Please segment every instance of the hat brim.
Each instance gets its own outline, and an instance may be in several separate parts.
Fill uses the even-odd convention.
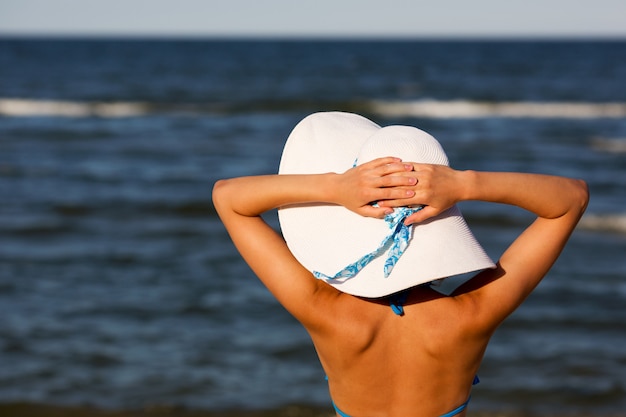
[[[374,259],[352,279],[326,281],[342,292],[364,297],[378,298],[434,280],[494,267],[494,263],[476,240],[456,206],[427,221],[413,226],[413,236],[406,250],[388,277],[383,274],[385,258],[382,256]],[[309,270],[332,276],[349,264],[375,249],[390,232],[385,220],[361,216],[341,206],[325,204],[299,204],[280,208],[278,212],[282,232],[288,246],[298,261]],[[351,168],[366,141],[382,128],[362,116],[347,113],[331,112],[309,116],[296,126],[286,143],[281,160],[279,174],[309,174],[331,172],[341,173]]]

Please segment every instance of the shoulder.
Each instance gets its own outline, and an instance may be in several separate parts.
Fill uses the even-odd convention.
[[[311,309],[300,320],[311,336],[318,349],[325,350],[324,346],[333,350],[340,349],[344,354],[349,351],[355,353],[367,349],[384,329],[387,317],[393,314],[388,302],[383,299],[372,299],[362,298],[341,292],[324,282],[320,282],[321,285],[310,305]]]

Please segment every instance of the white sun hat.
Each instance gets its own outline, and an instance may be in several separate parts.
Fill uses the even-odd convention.
[[[431,281],[495,267],[468,227],[458,208],[454,206],[439,215],[421,223],[409,226],[410,239],[404,253],[396,257],[390,273],[385,274],[387,259],[391,257],[386,239],[393,233],[388,222],[382,219],[363,217],[339,205],[312,203],[281,207],[278,212],[282,233],[290,250],[303,266],[342,292],[364,297],[375,298],[386,296]],[[390,126],[382,128],[370,120],[355,114],[339,112],[323,112],[308,116],[295,127],[285,143],[278,174],[311,174],[333,172],[342,173],[353,167],[380,157],[393,156],[408,162],[449,165],[447,157],[438,141],[426,132],[411,126]],[[359,270],[345,276],[346,267],[360,262]],[[368,262],[361,262],[369,255]]]

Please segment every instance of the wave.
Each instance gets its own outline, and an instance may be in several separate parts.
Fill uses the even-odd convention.
[[[604,138],[596,138],[591,141],[591,146],[596,150],[609,153],[613,153],[617,154],[626,153],[626,138],[616,138],[612,139]]]
[[[448,101],[434,100],[401,101],[385,100],[375,100],[370,102],[370,108],[376,113],[386,116],[398,117],[407,116],[433,118],[480,118],[497,117],[501,118],[578,119],[613,118],[621,118],[626,117],[626,103],[557,102],[487,102],[463,100],[452,100]]]
[[[149,106],[144,103],[136,102],[85,102],[53,100],[2,99],[1,99],[0,100],[0,115],[10,117],[50,116],[71,117],[100,117],[107,118],[140,116],[149,113]]]
[[[585,214],[580,221],[579,226],[581,229],[593,231],[616,233],[622,234],[626,234],[626,214]]]
[[[428,99],[409,101],[387,100],[370,100],[362,102],[325,102],[290,100],[276,101],[270,100],[230,103],[185,103],[134,101],[81,101],[9,98],[0,98],[0,116],[9,117],[66,117],[79,118],[88,117],[113,118],[134,117],[155,114],[181,114],[188,115],[225,114],[251,112],[266,112],[302,110],[311,112],[330,108],[347,111],[366,112],[382,116],[395,117],[409,116],[414,117],[458,119],[499,117],[504,118],[574,119],[621,118],[626,117],[626,102],[607,102],[603,103],[583,102],[490,102],[466,100],[440,100]]]

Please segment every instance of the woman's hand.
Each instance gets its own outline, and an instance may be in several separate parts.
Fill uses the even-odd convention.
[[[376,159],[350,169],[338,177],[335,201],[349,209],[363,216],[380,218],[392,211],[392,206],[373,207],[373,203],[380,203],[384,200],[394,201],[399,205],[409,205],[408,199],[414,197],[415,191],[410,188],[416,185],[417,181],[413,172],[414,166],[409,163],[404,163],[399,158],[387,157]]]
[[[463,172],[455,170],[445,165],[437,165],[412,163],[413,171],[409,174],[418,181],[409,188],[414,192],[414,196],[401,199],[389,199],[379,203],[381,207],[415,206],[422,205],[426,207],[410,216],[405,221],[405,225],[422,222],[441,213],[463,199],[464,186],[463,185]]]

